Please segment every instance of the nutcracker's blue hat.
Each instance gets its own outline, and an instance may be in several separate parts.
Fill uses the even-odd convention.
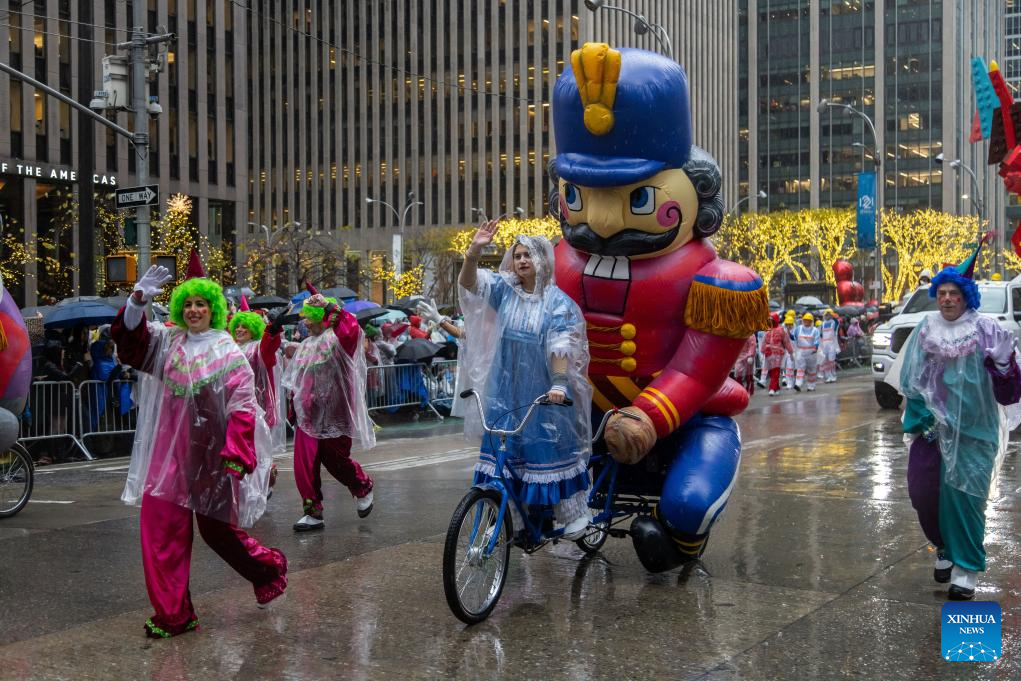
[[[670,58],[648,51],[636,49],[613,49],[603,43],[587,43],[571,53],[571,69],[565,69],[555,84],[552,105],[557,155],[553,164],[559,176],[569,182],[590,187],[613,187],[638,182],[668,168],[681,168],[688,161],[692,144],[692,134],[688,81],[684,69]]]
[[[992,238],[992,233],[986,233],[978,242],[975,249],[963,262],[956,266],[947,266],[932,278],[928,296],[935,299],[937,290],[941,284],[953,283],[960,288],[965,299],[966,306],[970,309],[977,309],[981,301],[981,296],[977,285],[974,280],[974,270],[982,245]]]

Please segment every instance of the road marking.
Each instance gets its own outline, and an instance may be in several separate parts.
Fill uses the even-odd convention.
[[[475,448],[460,448],[462,449],[451,450],[434,454],[417,456],[363,465],[363,469],[377,471],[392,471],[439,464],[475,457],[478,453]]]
[[[76,503],[75,501],[51,500],[29,499],[29,503],[46,504],[57,504],[64,505]]]
[[[129,465],[120,465],[122,466],[118,466],[98,467],[93,470],[104,472],[121,471],[129,469]]]

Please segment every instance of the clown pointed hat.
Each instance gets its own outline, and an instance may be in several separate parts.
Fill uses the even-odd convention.
[[[969,279],[974,279],[974,271],[978,256],[980,252],[982,245],[988,242],[992,236],[992,232],[987,232],[982,237],[977,244],[973,253],[955,268],[958,274]]]
[[[185,276],[185,280],[195,278],[206,278],[206,274],[199,257],[197,250],[193,247],[191,250]]]
[[[306,280],[305,287],[306,285],[306,289],[311,295],[315,295],[319,294],[318,289],[310,282]]]
[[[239,307],[240,311],[246,312],[250,311],[250,309],[246,296],[242,293],[240,301],[240,305]]]

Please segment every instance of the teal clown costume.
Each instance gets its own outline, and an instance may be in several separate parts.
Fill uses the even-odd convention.
[[[748,268],[719,258],[708,238],[719,228],[724,214],[720,169],[710,155],[692,143],[687,77],[681,65],[667,58],[647,51],[590,43],[573,52],[571,65],[557,81],[552,98],[557,155],[552,164],[558,179],[559,212],[564,239],[556,247],[556,283],[580,305],[585,317],[591,356],[588,376],[593,387],[593,419],[616,407],[638,416],[638,421],[613,414],[606,429],[606,447],[622,465],[620,490],[625,491],[630,481],[648,495],[658,491],[661,499],[652,516],[636,518],[630,531],[639,560],[652,572],[665,571],[702,555],[710,529],[723,511],[735,483],[741,452],[740,434],[732,418],[748,405],[748,393],[728,375],[748,337],[768,325],[768,296],[760,278]]]

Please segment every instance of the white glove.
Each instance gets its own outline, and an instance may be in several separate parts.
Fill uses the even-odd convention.
[[[159,295],[163,292],[162,286],[171,281],[174,278],[166,267],[154,265],[141,277],[134,287],[133,291],[141,293],[141,298],[138,302],[144,303]]]
[[[1000,334],[999,339],[994,342],[992,347],[985,348],[985,355],[993,360],[999,369],[1005,368],[1009,365],[1010,359],[1015,350],[1015,338],[1012,332],[1005,332]]]
[[[442,322],[444,318],[439,313],[434,299],[429,302],[422,300],[417,303],[417,310],[420,316],[427,321],[437,325]]]

